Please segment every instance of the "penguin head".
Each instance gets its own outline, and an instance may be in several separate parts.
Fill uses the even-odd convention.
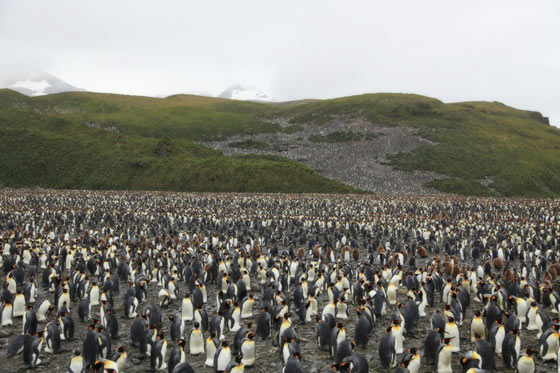
[[[104,366],[102,362],[100,361],[96,361],[93,366],[93,372],[98,373],[104,372]]]
[[[126,351],[126,346],[124,345],[122,345],[118,347],[117,352],[122,353]]]
[[[533,348],[527,348],[525,351],[528,356],[532,356],[533,353],[536,352],[536,348],[532,347]]]

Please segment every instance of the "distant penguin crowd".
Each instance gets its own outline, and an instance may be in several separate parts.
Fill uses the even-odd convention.
[[[502,372],[526,373],[560,371],[560,202],[552,200],[346,195],[200,194],[157,192],[2,190],[0,194],[0,262],[2,281],[0,316],[0,348],[5,351],[10,372],[22,369],[55,372],[105,372],[162,371],[172,373],[213,372],[323,372],[327,373],[406,372],[469,373]]]

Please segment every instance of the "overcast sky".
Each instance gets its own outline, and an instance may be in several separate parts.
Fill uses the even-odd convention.
[[[0,0],[0,69],[5,74],[16,69],[44,70],[76,86],[93,91],[148,95],[165,95],[182,92],[215,95],[234,83],[260,89],[278,100],[333,97],[372,92],[411,92],[435,97],[448,102],[470,100],[497,100],[518,108],[537,110],[550,117],[553,124],[560,125],[560,1],[519,0],[439,1],[335,1],[321,0],[243,1],[180,0],[152,1]]]

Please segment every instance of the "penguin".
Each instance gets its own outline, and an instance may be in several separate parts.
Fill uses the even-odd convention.
[[[58,321],[56,322],[49,322],[45,328],[44,332],[45,338],[44,337],[45,343],[45,352],[57,354],[62,352],[61,349],[61,341],[60,330],[58,327]]]
[[[82,355],[85,369],[91,368],[97,360],[99,353],[99,345],[97,333],[95,329],[95,325],[88,325],[88,330],[85,337],[83,342]]]
[[[354,339],[357,346],[361,348],[366,348],[368,342],[370,331],[371,333],[372,326],[369,320],[366,315],[361,313],[360,309],[356,309],[357,319],[354,331],[355,334]]]
[[[326,315],[330,315],[334,317],[336,320],[336,306],[332,301],[328,303],[327,303],[323,309],[322,312],[322,316],[324,320],[326,316]]]
[[[40,352],[42,348],[44,340],[42,334],[38,333],[36,336],[32,337],[28,336],[29,338],[26,337],[26,341],[24,343],[24,349],[23,354],[24,366],[26,369],[33,368],[37,366],[41,363],[40,356]]]
[[[330,350],[330,345],[331,329],[328,323],[320,318],[318,315],[315,315],[316,321],[316,333],[317,343],[320,348],[324,350]]]
[[[8,344],[7,352],[7,356],[10,357],[17,355],[24,351],[24,344],[26,340],[26,336],[28,336],[31,334],[27,333],[22,335],[17,335],[9,339]]]
[[[183,321],[192,321],[194,317],[194,310],[192,301],[190,298],[190,294],[186,294],[182,301],[181,314]]]
[[[437,359],[437,355],[438,349],[441,343],[441,335],[440,333],[442,330],[438,328],[437,330],[430,330],[427,335],[425,340],[424,347],[424,356],[428,364],[428,365],[432,365],[436,364]]]
[[[452,373],[453,371],[451,365],[452,358],[453,348],[450,344],[451,340],[450,338],[444,338],[441,344],[438,349],[436,365],[437,369],[437,373]]]
[[[91,317],[91,306],[88,299],[84,299],[79,303],[78,308],[78,313],[79,319],[82,323],[86,323]]]
[[[393,320],[393,325],[391,329],[392,334],[395,338],[395,346],[396,354],[402,354],[404,351],[403,345],[404,343],[403,328],[400,326],[401,320]]]
[[[506,367],[510,369],[514,369],[518,359],[520,352],[521,341],[518,334],[518,329],[514,329],[509,331],[504,338],[502,350],[503,360]]]
[[[242,360],[243,366],[250,367],[254,366],[256,358],[256,348],[254,339],[255,335],[253,332],[249,332],[243,340],[242,339],[240,350],[243,357]]]
[[[356,373],[369,373],[369,365],[367,359],[363,355],[357,354],[353,354],[345,358],[344,358],[343,362],[344,366],[348,367],[349,372]]]
[[[211,333],[210,331],[210,335],[206,340],[206,358],[205,365],[210,367],[214,367],[214,358],[217,351],[219,347],[219,343],[217,337],[216,339],[216,334],[213,330]]]
[[[100,304],[100,291],[97,282],[93,282],[89,294],[89,299],[91,306],[96,306]]]
[[[505,329],[502,324],[501,320],[496,320],[493,325],[490,326],[488,333],[488,337],[487,339],[490,343],[493,349],[496,354],[502,354],[503,341],[505,337]]]
[[[238,303],[236,301],[232,310],[228,318],[228,327],[230,331],[235,332],[239,330],[241,326],[240,324],[241,318],[241,311]]]
[[[257,322],[257,326],[256,333],[263,341],[270,338],[271,332],[271,317],[267,307],[264,307],[259,315]]]
[[[186,361],[186,357],[184,349],[186,344],[185,340],[182,338],[177,341],[177,343],[173,349],[172,349],[168,363],[168,372],[174,372],[176,367]]]
[[[391,305],[396,305],[397,301],[397,285],[393,283],[389,283],[387,288],[386,291],[388,303]]]
[[[119,327],[119,323],[117,318],[110,307],[109,307],[105,309],[104,322],[105,323],[103,323],[111,338],[116,339],[118,339]]]
[[[175,366],[175,367],[172,371],[172,373],[195,373],[195,371],[192,367],[188,362],[184,362]]]
[[[167,349],[167,341],[163,339],[162,334],[158,335],[156,341],[152,345],[152,349],[150,353],[150,363],[151,367],[154,371],[165,370],[167,369],[167,363],[165,362]]]
[[[475,351],[481,358],[481,364],[480,368],[485,370],[492,371],[495,367],[495,361],[494,352],[492,349],[492,347],[488,341],[484,340],[477,334],[475,336]]]
[[[476,340],[475,335],[479,335],[482,339],[486,339],[486,328],[484,324],[484,322],[481,316],[481,312],[477,310],[475,313],[474,317],[472,318],[471,325],[471,342],[475,342]]]
[[[25,313],[27,310],[26,301],[24,296],[21,290],[17,290],[17,293],[14,300],[13,301],[13,310],[12,317],[23,317]]]
[[[401,363],[403,362],[407,362],[407,367],[406,367],[410,373],[418,373],[421,365],[421,358],[419,354],[418,353],[418,349],[416,348],[409,348],[406,353],[403,357],[401,361]]]
[[[482,359],[480,355],[475,351],[468,351],[468,352],[464,354],[463,358],[460,361],[461,366],[463,367],[463,371],[465,372],[471,369],[479,369],[481,370]]]
[[[193,327],[190,332],[189,337],[189,353],[192,355],[204,354],[205,350],[204,341],[204,336],[199,323],[195,322]]]
[[[116,363],[113,361],[109,360],[106,360],[102,361],[96,361],[93,366],[93,372],[96,373],[119,373],[118,367]]]
[[[143,339],[145,339],[145,327],[143,319],[141,319],[140,315],[137,315],[130,325],[130,333],[129,331],[131,341],[133,346],[138,347],[142,344]]]
[[[343,359],[347,357],[352,355],[354,347],[355,347],[355,343],[353,340],[345,339],[343,340],[337,344],[335,360],[337,364],[338,364],[342,363]]]
[[[336,348],[339,342],[345,339],[346,339],[346,334],[343,323],[339,322],[340,323],[337,323],[336,327],[331,330],[330,345],[330,349],[331,357],[335,358],[336,354]]]
[[[112,355],[111,360],[115,362],[117,364],[119,373],[120,372],[124,372],[128,356],[126,350],[126,346],[123,345],[118,347],[116,352]]]
[[[396,367],[397,364],[396,359],[395,338],[392,333],[392,327],[388,327],[385,334],[380,341],[378,349],[380,365],[383,369],[392,368]]]
[[[248,318],[252,318],[253,307],[254,303],[254,296],[251,294],[249,294],[248,297],[244,298],[241,303],[241,318],[243,319]]]
[[[183,338],[184,328],[184,322],[181,316],[177,314],[173,315],[169,315],[168,317],[171,322],[169,329],[171,340],[175,342],[182,338]]]
[[[126,296],[124,308],[125,310],[125,317],[129,319],[133,319],[135,318],[137,314],[138,300],[135,295]]]
[[[452,348],[452,352],[460,352],[460,342],[459,329],[453,317],[448,317],[448,321],[445,326],[444,331],[446,338],[450,340],[450,344]]]
[[[294,355],[289,358],[287,362],[286,362],[282,371],[282,373],[301,373],[301,366],[300,359],[301,357],[299,353],[295,353]]]
[[[63,307],[67,307],[67,309],[70,302],[70,295],[68,289],[64,288],[58,299],[57,306],[57,311],[60,312],[63,310]],[[68,308],[67,312],[71,311]]]
[[[534,348],[527,348],[518,358],[516,364],[516,373],[535,373],[535,362],[532,356],[536,349]]]
[[[49,317],[50,315],[54,309],[54,306],[46,299],[41,302],[37,308],[37,312],[36,313],[38,322],[41,322],[46,321],[48,315]]]
[[[22,333],[23,335],[27,334],[34,335],[36,334],[38,322],[35,311],[33,310],[33,306],[29,305],[27,308],[27,312],[24,314],[23,321]]]
[[[216,352],[214,356],[214,373],[220,373],[225,372],[231,361],[232,357],[228,341],[222,341],[220,348]]]
[[[99,359],[109,359],[111,354],[111,340],[105,328],[102,324],[98,324],[97,331],[98,342],[99,350]]]
[[[557,361],[557,351],[559,344],[559,340],[558,325],[553,325],[542,334],[539,340],[539,352],[540,356],[544,361],[553,360]]]
[[[61,340],[63,340],[70,341],[74,339],[74,323],[72,319],[68,313],[62,313],[59,318],[58,320],[61,331]]]
[[[6,301],[2,306],[0,312],[1,321],[1,325],[2,327],[12,325],[13,323],[12,317],[13,311],[13,307],[11,301]]]
[[[245,324],[245,326],[241,328],[235,333],[233,343],[232,350],[232,352],[235,356],[235,354],[239,353],[242,340],[246,338],[247,334],[251,331],[252,323],[251,324],[250,322]]]
[[[537,324],[537,315],[539,310],[536,302],[532,302],[529,307],[527,311],[526,318],[526,329],[530,331],[537,330],[540,328]]]
[[[67,368],[67,373],[83,373],[84,369],[84,364],[83,359],[79,350],[74,350],[74,355],[71,360]]]
[[[348,309],[347,305],[344,301],[343,299],[339,299],[337,303],[336,304],[336,317],[339,319],[345,320],[349,318]]]

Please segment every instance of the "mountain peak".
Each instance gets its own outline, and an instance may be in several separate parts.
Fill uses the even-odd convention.
[[[244,87],[238,84],[236,84],[229,87],[221,93],[218,97],[221,98],[237,100],[246,101],[273,101],[273,99],[269,97],[263,92],[257,89]]]
[[[72,91],[84,91],[84,89],[78,88],[46,72],[28,72],[24,73],[14,74],[0,78],[0,88],[8,88],[23,94],[30,96],[39,96],[48,94]]]

